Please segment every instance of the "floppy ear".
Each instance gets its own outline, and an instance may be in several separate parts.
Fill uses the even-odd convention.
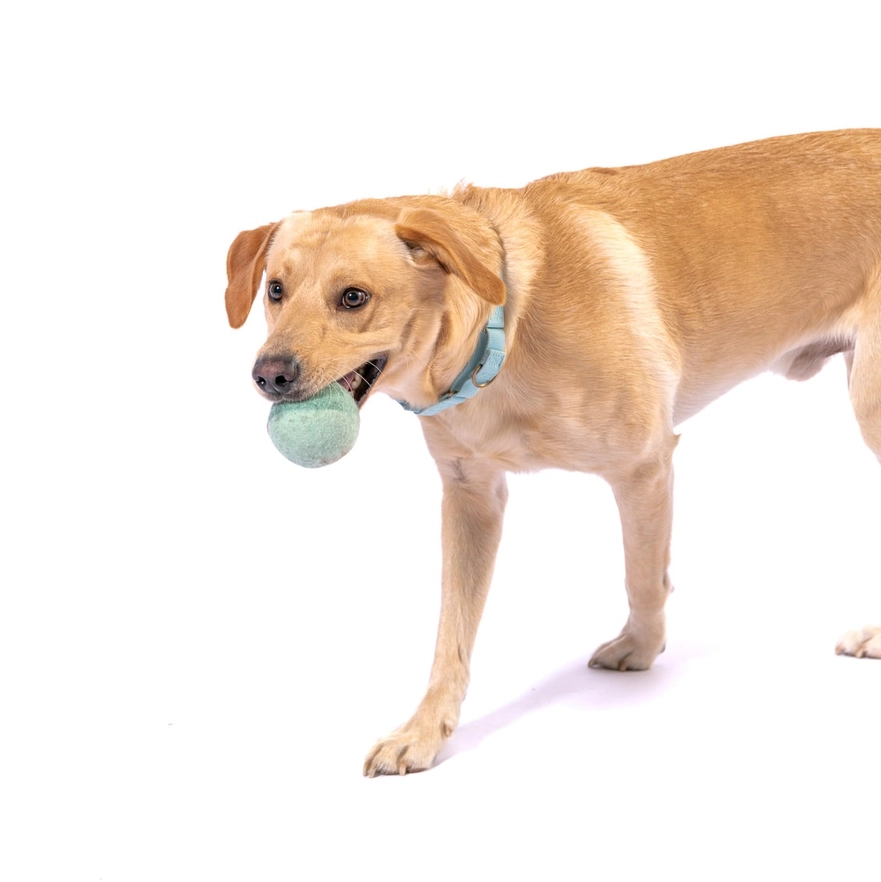
[[[227,258],[228,285],[225,295],[226,309],[230,325],[235,329],[243,325],[253,304],[265,265],[265,255],[267,247],[278,224],[276,223],[240,233],[230,247]]]
[[[417,245],[432,256],[444,270],[461,278],[474,292],[493,305],[501,305],[505,302],[506,288],[500,276],[491,268],[493,257],[490,247],[477,245],[470,247],[456,229],[438,212],[426,208],[404,209],[395,226],[395,233],[403,241]]]

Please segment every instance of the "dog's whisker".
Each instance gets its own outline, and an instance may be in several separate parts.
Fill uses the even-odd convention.
[[[357,370],[353,372],[360,378],[362,382],[366,383],[368,387],[372,388],[374,384],[370,382],[366,376]]]
[[[374,368],[377,372],[375,379],[376,381],[382,373],[382,367],[374,361],[368,361],[366,365]],[[374,384],[369,381],[366,376],[365,376],[359,372],[355,372],[361,377],[361,379],[365,382],[372,388]]]

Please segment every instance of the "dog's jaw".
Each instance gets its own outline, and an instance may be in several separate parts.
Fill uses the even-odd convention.
[[[337,381],[353,398],[360,410],[364,403],[375,387],[388,361],[388,354],[380,354],[372,358],[357,368],[347,373]]]

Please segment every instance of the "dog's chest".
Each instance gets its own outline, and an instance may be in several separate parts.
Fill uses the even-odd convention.
[[[550,414],[514,412],[490,407],[479,401],[479,396],[474,401],[462,406],[459,413],[450,413],[444,418],[431,417],[423,419],[423,427],[430,450],[435,459],[460,458],[464,457],[486,459],[509,472],[532,472],[550,468],[578,471],[601,472],[615,454],[610,450],[608,430],[595,421]]]

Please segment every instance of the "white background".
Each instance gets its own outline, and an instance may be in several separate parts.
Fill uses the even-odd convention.
[[[360,763],[374,740],[409,716],[427,681],[438,605],[439,484],[415,419],[380,397],[365,407],[357,449],[339,464],[313,473],[293,467],[273,450],[263,430],[268,406],[250,388],[250,366],[262,332],[259,310],[242,332],[228,329],[222,305],[226,250],[237,232],[309,208],[365,197],[436,191],[462,180],[510,187],[558,170],[633,163],[783,133],[880,124],[877,30],[866,3],[697,5],[545,2],[526,11],[504,3],[292,3],[276,4],[21,4],[4,13],[0,45],[3,87],[3,271],[2,611],[0,630],[0,876],[11,881],[381,879],[792,878],[877,875],[881,664],[835,657],[839,631],[881,617],[878,464],[859,441],[839,363],[803,386],[766,376],[741,387],[681,428],[668,649],[650,673],[622,675],[585,669],[594,646],[617,633],[625,617],[619,530],[609,491],[597,478],[556,473],[514,478],[506,530],[459,731],[428,774],[366,781]]]

